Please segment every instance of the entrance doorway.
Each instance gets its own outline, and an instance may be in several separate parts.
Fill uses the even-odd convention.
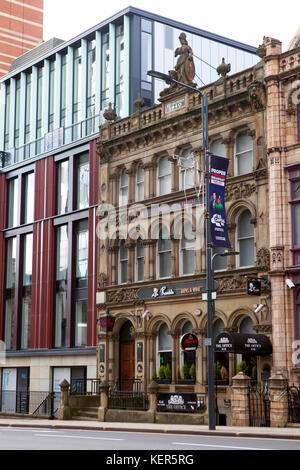
[[[133,386],[135,377],[135,348],[134,329],[130,321],[127,321],[122,327],[120,331],[120,358],[119,362],[120,366],[120,390],[129,391],[133,390]]]

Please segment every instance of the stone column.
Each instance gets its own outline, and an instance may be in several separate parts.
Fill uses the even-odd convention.
[[[135,281],[135,249],[136,243],[132,240],[127,240],[125,244],[125,246],[128,250],[128,283],[131,283]]]
[[[60,384],[61,391],[60,406],[58,410],[58,419],[63,420],[68,420],[72,418],[69,403],[69,393],[70,385],[66,379]]]
[[[289,413],[288,406],[288,393],[286,393],[286,389],[288,384],[287,378],[283,376],[281,372],[275,372],[277,373],[270,378],[270,397],[271,401],[270,406],[270,427],[286,427],[288,420]]]
[[[171,250],[172,256],[171,254],[172,266],[172,278],[175,278],[179,276],[179,255],[180,257],[179,248],[179,244],[180,240],[172,238],[171,236],[172,247]]]
[[[106,413],[108,408],[108,396],[109,386],[108,382],[104,381],[100,383],[100,405],[98,409],[98,420],[104,422],[105,420]]]
[[[146,200],[150,198],[151,194],[151,178],[153,165],[153,163],[149,162],[144,164],[144,199]]]
[[[150,279],[150,244],[153,242],[150,240],[142,240],[142,242],[144,249],[144,281],[149,281]]]
[[[241,372],[234,377],[233,376],[232,397],[231,395],[232,409],[232,426],[249,426],[250,422],[249,411],[249,398],[248,396],[249,392],[250,378]]]
[[[148,413],[152,415],[153,424],[156,420],[157,402],[157,397],[158,389],[159,389],[158,385],[155,381],[151,381],[151,382],[148,387],[149,399],[149,408]]]

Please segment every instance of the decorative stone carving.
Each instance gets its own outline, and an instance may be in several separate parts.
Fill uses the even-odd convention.
[[[266,105],[266,96],[265,87],[263,83],[257,80],[255,80],[248,86],[248,90],[251,104],[251,106],[254,112],[257,112],[262,110],[265,109]]]
[[[134,105],[137,109],[137,112],[141,113],[141,108],[145,106],[145,101],[141,98],[141,94],[139,93],[138,92],[138,96],[137,100],[134,101]]]
[[[110,156],[110,154],[108,150],[101,140],[97,145],[97,152],[100,158],[100,162],[103,164],[104,163],[108,163]]]
[[[116,120],[117,116],[116,112],[115,111],[112,107],[112,103],[110,101],[109,103],[109,107],[103,112],[103,116],[108,122],[112,122]]]
[[[272,259],[272,268],[281,267],[282,267],[283,259],[283,247],[276,247],[278,248],[273,248],[271,249],[272,253],[271,257]]]
[[[99,279],[99,284],[102,288],[103,287],[107,286],[108,279],[106,274],[102,272],[101,274],[100,272]]]
[[[221,279],[220,281],[218,280],[219,284],[218,291],[219,293],[228,291],[237,290],[241,290],[246,289],[246,278],[242,276],[238,275],[236,276]]]
[[[231,70],[231,65],[230,63],[228,64],[225,63],[225,58],[222,58],[222,60],[221,64],[217,67],[217,72],[219,76],[220,74],[222,78],[225,78],[227,75]]]
[[[137,293],[139,289],[128,289],[123,288],[113,291],[107,292],[107,302],[116,303],[130,301],[134,301],[134,300],[138,299],[137,294]]]
[[[261,248],[257,253],[256,258],[256,267],[257,267],[263,270],[269,270],[270,268],[270,253],[268,249],[264,247],[265,248]]]
[[[240,183],[228,184],[226,188],[226,196],[225,194],[226,201],[232,200],[243,199],[249,198],[256,190],[256,185],[242,182],[243,183]]]

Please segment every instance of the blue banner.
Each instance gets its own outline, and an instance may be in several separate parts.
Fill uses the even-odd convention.
[[[213,155],[211,155],[211,170],[210,193],[210,205],[209,210],[211,222],[211,238],[213,247],[231,248],[231,245],[228,236],[225,205],[225,194],[226,180],[229,160],[225,158]]]

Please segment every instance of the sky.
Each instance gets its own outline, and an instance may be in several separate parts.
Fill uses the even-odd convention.
[[[176,20],[256,47],[262,43],[264,36],[272,37],[280,40],[283,44],[283,51],[287,49],[289,43],[300,26],[300,0],[253,0],[249,1],[235,0],[195,0],[110,0],[44,0],[44,41],[54,37],[65,40],[69,40],[127,7],[132,6]]]

